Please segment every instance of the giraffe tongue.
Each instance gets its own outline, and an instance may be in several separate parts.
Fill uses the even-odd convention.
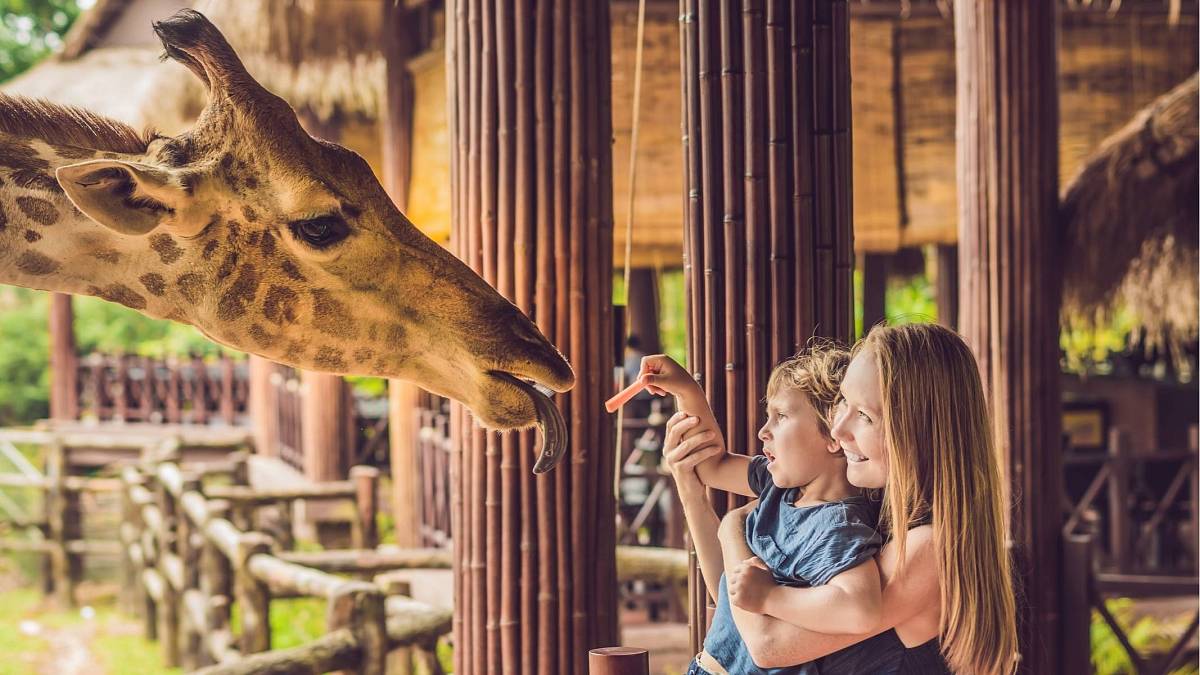
[[[565,423],[561,414],[554,402],[538,387],[525,382],[506,373],[496,373],[497,376],[508,381],[526,392],[534,403],[537,416],[537,425],[541,438],[541,444],[533,470],[535,474],[545,473],[554,467],[565,453],[568,437]]]

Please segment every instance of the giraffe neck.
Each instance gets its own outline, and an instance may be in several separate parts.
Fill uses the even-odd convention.
[[[92,295],[123,304],[152,316],[186,321],[177,308],[186,306],[163,277],[154,271],[163,265],[162,259],[182,254],[173,239],[124,235],[98,224],[78,211],[65,195],[54,176],[57,167],[103,157],[139,160],[138,156],[51,145],[41,140],[23,139],[0,132],[0,283],[80,295]]]

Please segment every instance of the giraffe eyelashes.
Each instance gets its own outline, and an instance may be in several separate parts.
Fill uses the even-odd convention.
[[[305,244],[319,250],[328,248],[340,242],[350,234],[350,228],[343,219],[336,215],[327,215],[315,218],[296,221],[289,223],[289,228],[295,238]]]

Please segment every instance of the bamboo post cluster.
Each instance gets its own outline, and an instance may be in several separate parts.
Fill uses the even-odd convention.
[[[733,451],[752,452],[757,446],[756,432],[764,418],[759,404],[772,366],[802,348],[812,335],[850,341],[853,328],[849,26],[846,0],[792,3],[781,0],[681,0],[682,131],[685,172],[684,266],[689,329],[688,367],[704,388]],[[692,637],[697,648],[705,632],[703,584],[693,582]]]
[[[955,35],[957,62],[960,329],[976,355],[993,415],[993,436],[1012,493],[1010,523],[1023,609],[1019,627],[1022,669],[1031,672],[1060,672],[1060,589],[1051,571],[1059,568],[1061,545],[1061,456],[1060,382],[1047,374],[1059,371],[1058,325],[1061,305],[1057,187],[1058,183],[1058,85],[1056,65],[1057,3],[1012,0],[993,3],[968,3],[955,6]]]
[[[556,398],[569,427],[570,445],[559,467],[536,479],[532,474],[533,433],[485,434],[460,407],[452,417],[452,430],[460,451],[452,455],[452,530],[456,565],[455,672],[475,675],[491,672],[584,673],[589,648],[616,644],[615,509],[612,422],[600,406],[611,390],[614,356],[611,307],[612,269],[611,81],[609,8],[607,2],[534,3],[523,0],[459,0],[447,3],[446,22],[453,242],[455,253],[525,312],[572,363],[578,380],[574,390]]]

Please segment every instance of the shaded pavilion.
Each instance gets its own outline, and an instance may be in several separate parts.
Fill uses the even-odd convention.
[[[1166,207],[1124,229],[1143,189],[1111,190],[1120,175],[1149,181],[1185,201],[1195,186],[1195,146],[1194,107],[1155,123],[1171,100],[1150,102],[1196,71],[1194,12],[1172,19],[1162,3],[1130,3],[1112,16],[1087,8],[1028,16],[1035,26],[1060,22],[1059,68],[1021,74],[1027,81],[994,80],[996,73],[969,71],[1001,96],[977,101],[955,86],[954,22],[932,3],[817,3],[812,17],[797,14],[791,30],[811,41],[815,62],[793,63],[779,35],[750,20],[763,52],[745,48],[736,19],[705,3],[648,3],[638,182],[627,180],[636,3],[587,7],[612,32],[583,34],[590,48],[611,44],[611,63],[587,63],[598,78],[611,68],[611,91],[587,91],[588,105],[611,108],[614,151],[581,178],[594,192],[584,211],[588,240],[560,231],[555,241],[587,241],[544,277],[535,252],[501,272],[529,242],[547,241],[531,229],[518,237],[517,222],[543,224],[541,183],[518,167],[553,162],[551,149],[605,135],[601,119],[575,120],[541,150],[519,131],[520,100],[537,110],[554,91],[521,90],[509,109],[499,104],[508,74],[543,72],[526,50],[539,38],[519,31],[514,14],[485,15],[482,4],[403,3],[216,3],[202,6],[245,54],[250,71],[303,112],[310,129],[355,148],[371,162],[412,220],[459,252],[494,284],[513,283],[508,292],[527,310],[557,277],[568,298],[605,288],[606,270],[624,263],[624,208],[633,184],[633,257],[641,291],[630,290],[630,314],[655,315],[635,306],[651,297],[655,269],[683,267],[688,278],[691,365],[707,388],[730,436],[752,448],[759,410],[725,402],[754,399],[769,366],[814,333],[852,338],[851,271],[858,262],[866,278],[865,326],[883,316],[882,291],[895,252],[923,244],[938,246],[940,315],[970,337],[995,388],[1016,397],[1043,384],[1029,375],[1056,368],[1058,354],[1047,349],[1036,364],[999,358],[1012,350],[988,337],[1020,326],[1030,344],[1054,345],[1059,313],[1052,250],[1068,261],[1062,281],[1069,312],[1089,316],[1115,297],[1181,300],[1167,308],[1149,303],[1143,326],[1178,343],[1195,341],[1195,214]],[[584,464],[549,487],[523,476],[500,480],[530,439],[485,437],[456,415],[460,443],[474,463],[451,476],[461,507],[455,532],[474,533],[475,558],[459,571],[465,673],[520,652],[525,669],[577,659],[581,646],[612,642],[607,618],[568,636],[500,631],[505,598],[528,600],[534,577],[476,575],[533,536],[516,514],[552,496],[578,527],[593,527],[611,507],[600,490],[578,505],[566,505],[566,494],[597,466]],[[158,49],[119,44],[123,22],[171,12],[161,3],[99,2],[59,62],[47,64],[9,87],[15,93],[62,92],[64,81],[91,88],[74,101],[105,113],[103,73],[122,83],[171,65],[151,62]],[[1003,439],[1024,495],[1041,489],[1045,501],[1027,506],[1019,523],[1028,569],[1058,569],[1056,487],[1041,483],[1057,476],[1057,385],[1041,389],[1037,416],[1012,425],[1024,436]],[[975,141],[982,150],[1023,138],[1009,165],[983,164],[957,178],[952,124],[964,104],[990,115],[1009,104],[1024,124]],[[989,222],[987,210],[1011,208],[1014,192],[988,193],[987,202],[961,204],[957,195],[983,193],[1005,168],[1042,166],[1029,186],[1037,219]],[[1000,13],[959,22],[957,39],[1002,59],[1014,48],[986,31],[1025,16]],[[1035,308],[1006,305],[999,327],[980,323],[1002,293],[979,282],[990,273],[1005,283],[1031,284],[1044,303]],[[393,472],[404,477],[415,392],[393,387]],[[149,117],[177,110],[182,121],[202,91],[165,96],[157,86],[142,111],[109,113],[135,123],[169,124]],[[345,435],[344,413],[326,404],[307,416],[313,446],[334,450]],[[1016,261],[982,248],[1007,231],[1040,238],[1045,255]],[[1032,634],[1061,636],[1054,590],[1038,587]],[[607,344],[602,340],[569,346],[573,354],[591,353],[592,404],[606,388]],[[578,322],[593,321],[605,336],[605,302],[550,328],[565,349]],[[582,448],[612,445],[604,422],[577,412]],[[340,379],[307,375],[315,401],[345,401]],[[1066,240],[1054,238],[1058,178],[1079,173],[1065,195]],[[612,601],[603,588],[554,609],[590,612]],[[1035,84],[1057,112],[1006,96],[1021,84]],[[1026,663],[1033,672],[1054,672],[1062,657],[1049,645]],[[789,100],[825,100],[809,119],[784,118]],[[1145,151],[1146,127],[1168,139],[1148,163],[1124,160]],[[340,459],[330,453],[314,461],[313,479],[337,474]],[[1134,109],[1149,104],[1150,126],[1136,120],[1103,145]],[[1135,251],[1124,274],[1098,251]],[[496,80],[479,76],[480,58],[495,59],[504,44],[513,60],[488,61]],[[545,626],[521,603],[516,625]],[[579,552],[565,543],[538,570]],[[512,225],[513,252],[500,247],[502,221]],[[767,153],[764,141],[787,129],[788,142]],[[1041,33],[1038,46],[1053,65],[1053,40]],[[770,98],[765,82],[784,87],[790,98]],[[574,282],[560,275],[578,267],[593,276]],[[447,49],[464,72],[445,73]],[[606,558],[603,537],[585,558]],[[554,42],[566,67],[574,51]],[[162,87],[191,79],[164,75]],[[764,5],[761,19],[786,7]],[[1195,105],[1194,89],[1175,98]],[[468,524],[463,518],[486,512],[485,520]],[[1127,197],[1114,207],[1104,197]]]

